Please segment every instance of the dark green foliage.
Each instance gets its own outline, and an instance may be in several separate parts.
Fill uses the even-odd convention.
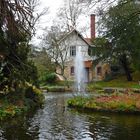
[[[40,90],[35,87],[35,86],[39,86],[38,84],[38,80],[37,69],[34,64],[29,58],[30,51],[30,47],[29,42],[31,38],[34,24],[34,18],[33,13],[35,1],[33,0],[11,0],[13,1],[7,0],[0,0],[0,120],[3,119],[7,118],[12,117],[21,113],[28,110],[28,109],[33,107],[40,106],[43,102],[44,97]],[[30,87],[29,85],[30,82]]]
[[[3,83],[1,83],[1,88],[4,88],[6,84],[9,88],[11,87],[17,89],[19,85],[19,83],[24,83],[26,81],[34,84],[38,86],[38,83],[37,78],[38,80],[37,74],[37,70],[34,64],[31,60],[28,60],[28,54],[30,50],[30,46],[25,42],[20,42],[20,45],[17,45],[14,51],[14,46],[13,49],[9,48],[9,55],[5,56],[5,58],[1,63],[1,65],[4,67],[1,67],[1,75],[4,76],[0,78],[3,78]]]
[[[43,85],[44,84],[46,84],[46,80],[45,79],[46,75],[51,74],[49,73],[54,73],[55,71],[55,65],[51,60],[51,59],[48,55],[45,48],[41,48],[43,49],[41,51],[37,51],[33,50],[31,54],[33,56],[30,56],[32,61],[34,62],[36,67],[37,67],[38,76],[39,80],[39,83]]]
[[[56,78],[57,78],[55,73],[53,73],[47,74],[47,72],[45,76],[44,74],[44,80],[43,78],[44,82],[45,82],[49,84],[55,83],[56,82]]]
[[[110,69],[111,69],[111,73],[106,73],[105,76],[104,81],[106,81],[106,82],[114,79],[123,75],[124,75],[124,71],[122,67],[119,65],[111,64]]]
[[[0,5],[0,57],[0,81],[1,79],[0,86],[0,91],[4,91],[6,87],[10,92],[12,88],[16,90],[20,87],[20,85],[25,83],[27,81],[29,82],[37,85],[37,72],[36,68],[32,62],[28,60],[28,57],[30,50],[29,40],[31,39],[33,27],[32,25],[33,19],[34,18],[32,14],[33,14],[34,1],[33,0],[27,1],[29,0],[19,0],[15,0],[11,1],[1,0]]]
[[[29,42],[31,38],[34,24],[34,18],[33,13],[35,1],[33,0],[11,0],[13,1],[7,0],[0,0],[0,98],[1,96],[0,101],[2,108],[0,108],[0,118],[7,115],[7,114],[13,116],[17,113],[23,110],[29,105],[24,102],[27,100],[27,96],[25,96],[26,91],[27,87],[26,86],[26,82],[31,83],[31,85],[35,85],[38,86],[38,79],[37,70],[34,64],[31,60],[28,59],[30,51],[30,47]],[[34,104],[36,104],[38,96],[35,94],[36,101],[32,99],[31,99]],[[27,90],[27,94],[33,94],[33,90],[30,90],[31,93]]]
[[[139,48],[140,40],[140,18],[139,13],[140,9],[140,5],[134,1],[129,0],[123,1],[124,0],[119,0],[117,5],[110,7],[108,11],[102,15],[101,22],[103,26],[102,29],[104,29],[102,32],[102,37],[95,40],[94,41],[95,46],[96,46],[93,50],[94,54],[95,52],[98,60],[113,62],[115,61],[116,62],[121,65],[122,69],[123,68],[126,75],[128,81],[132,80],[130,65],[131,66],[133,65],[135,69],[139,69],[140,64],[138,60],[139,60],[140,55],[140,46]]]
[[[109,56],[111,48],[112,47],[110,42],[104,37],[100,38],[97,38],[93,40],[92,39],[92,44],[96,45],[95,46],[94,48],[93,46],[92,53],[95,57],[96,55],[95,64],[99,62],[100,60],[105,61],[110,61]]]
[[[110,81],[114,79],[114,75],[111,73],[106,73],[105,76],[104,80],[105,82]]]
[[[34,100],[35,96],[35,92],[34,94],[32,86],[30,86],[26,89],[25,96],[25,97],[30,99]]]
[[[3,37],[7,43],[7,49],[2,54],[3,58],[0,62],[1,69],[0,73],[2,81],[0,84],[1,89],[0,90],[3,90],[7,85],[10,90],[10,88],[14,88],[15,90],[19,87],[20,83],[24,83],[26,81],[38,85],[37,80],[37,72],[36,68],[33,63],[29,60],[28,59],[28,55],[30,51],[30,47],[28,39],[29,39],[29,37],[26,33],[22,32],[24,33],[20,36],[16,38],[13,36],[11,36],[10,32],[7,32],[8,38],[4,38],[4,35]]]
[[[26,73],[25,77],[26,75],[26,82],[27,80],[30,84],[31,83],[36,86],[39,87],[38,73],[37,68],[32,60],[29,60],[27,64],[26,71],[27,69]]]
[[[37,107],[40,107],[44,102],[44,96],[41,91],[34,86],[30,85],[27,82],[25,86],[24,84],[24,87],[20,86],[22,87],[15,92],[14,91],[2,96],[0,99],[1,106],[0,107],[0,120],[3,119],[10,118],[8,117],[13,117],[29,110],[29,109],[33,109]]]
[[[41,106],[43,104],[44,100],[44,96],[40,90],[34,86],[29,85],[29,86],[26,87],[25,94],[25,100],[26,106],[32,107]]]

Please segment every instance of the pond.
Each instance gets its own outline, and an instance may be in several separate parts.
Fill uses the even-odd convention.
[[[46,98],[44,108],[40,109],[33,113],[32,112],[25,116],[21,116],[17,118],[4,122],[0,122],[0,140],[140,140],[140,116],[131,115],[113,114],[104,113],[86,112],[79,112],[75,110],[66,107],[66,100],[72,97],[72,93],[45,93]]]

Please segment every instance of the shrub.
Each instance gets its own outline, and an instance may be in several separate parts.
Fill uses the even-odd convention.
[[[31,106],[39,106],[43,104],[44,100],[44,96],[40,90],[41,89],[39,89],[36,87],[31,85],[27,85],[25,92],[25,94],[26,100],[25,98],[27,107],[29,103],[30,104],[29,107],[31,104],[35,104]]]
[[[111,73],[106,73],[105,76],[104,81],[106,82],[110,81],[114,79],[114,75]]]
[[[44,77],[44,82],[51,83],[51,84],[56,82],[56,80],[57,78],[55,73],[49,73],[51,74],[46,74]]]

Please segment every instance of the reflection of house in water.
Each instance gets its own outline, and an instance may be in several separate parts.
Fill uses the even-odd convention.
[[[109,72],[110,71],[109,66],[110,65],[101,62],[94,66],[94,64],[93,55],[92,58],[89,54],[90,51],[89,51],[91,47],[95,47],[91,45],[91,39],[94,39],[95,37],[95,15],[91,15],[91,38],[84,38],[78,31],[74,29],[67,34],[62,40],[61,38],[60,44],[64,49],[64,44],[67,44],[67,52],[68,50],[67,56],[67,60],[65,64],[65,76],[66,76],[68,80],[74,80],[75,69],[74,66],[74,61],[78,48],[81,48],[81,51],[84,59],[84,63],[86,74],[85,73],[86,77],[87,77],[85,82],[88,82],[94,80],[100,80],[104,78],[105,74]],[[58,68],[57,69],[58,74],[60,70],[59,68]]]

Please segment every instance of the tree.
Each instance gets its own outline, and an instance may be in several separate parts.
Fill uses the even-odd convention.
[[[100,50],[100,58],[103,57],[104,57],[104,59],[114,59],[119,61],[125,72],[128,81],[131,81],[132,79],[130,68],[130,64],[134,64],[135,60],[139,57],[139,53],[137,53],[137,51],[140,52],[139,46],[140,42],[139,40],[140,36],[140,22],[139,24],[140,18],[138,10],[139,11],[140,10],[139,5],[134,1],[129,0],[125,1],[120,0],[116,6],[110,7],[108,11],[104,14],[102,15],[102,19],[101,21],[103,26],[102,29],[104,29],[102,33],[104,39],[105,38],[109,41],[105,41],[103,44],[97,40],[95,41],[97,46],[101,43],[103,47],[102,49],[104,50],[107,49],[102,54]]]
[[[42,42],[44,47],[46,48],[47,52],[47,53],[54,63],[55,63],[56,67],[60,69],[58,73],[58,71],[56,71],[56,74],[58,74],[64,77],[64,79],[67,79],[64,74],[66,64],[65,66],[65,64],[67,60],[68,51],[70,46],[69,47],[69,43],[64,41],[63,39],[67,36],[67,32],[63,31],[59,28],[56,26],[52,26],[54,27],[50,27],[52,28],[46,32],[48,33],[45,33],[43,38],[43,42]]]
[[[36,70],[32,62],[28,60],[28,56],[30,49],[29,40],[30,40],[34,30],[34,26],[37,20],[41,15],[40,13],[36,18],[34,15],[34,10],[37,3],[37,0],[1,0],[0,3],[0,51],[0,55],[2,59],[2,62],[0,59],[0,64],[2,79],[3,79],[1,83],[0,84],[1,89],[2,89],[6,86],[15,88],[15,87],[19,85],[20,82],[25,83],[23,82],[28,81],[34,83],[33,79],[37,79]]]
[[[61,26],[62,24],[64,29],[64,26],[66,30],[71,31],[71,29],[74,29],[72,28],[76,29],[78,28],[79,22],[80,17],[82,17],[83,20],[83,18],[87,12],[85,3],[84,3],[80,0],[68,0],[70,1],[64,0],[64,5],[60,8],[58,12],[57,17],[59,17],[60,22]]]
[[[35,51],[31,53],[33,54],[34,53],[31,58],[35,64],[36,68],[37,67],[39,78],[40,81],[43,82],[44,76],[49,75],[47,74],[55,73],[55,65],[52,61],[50,57],[49,57],[47,52],[45,48],[43,48],[39,51],[37,51],[33,50]]]

